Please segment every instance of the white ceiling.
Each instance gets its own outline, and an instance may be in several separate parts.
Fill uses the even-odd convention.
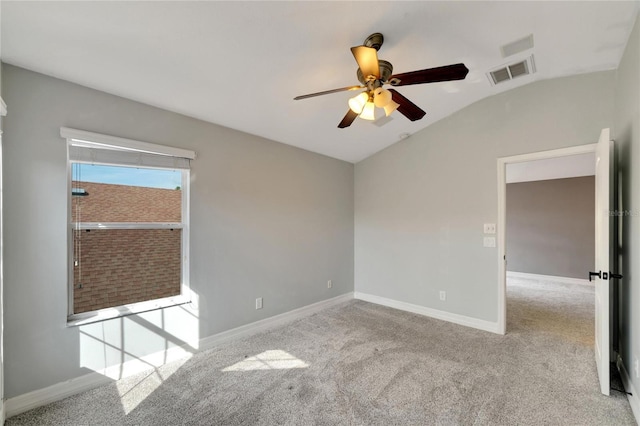
[[[2,61],[145,103],[354,163],[398,141],[403,134],[412,134],[478,100],[533,81],[600,70],[616,69],[639,9],[639,1],[615,2],[238,2],[15,2],[1,1],[1,57]],[[421,121],[411,122],[397,112],[382,128],[358,118],[349,129],[337,129],[337,125],[347,111],[347,101],[353,91],[293,102],[296,95],[357,84],[355,62],[349,50],[373,32],[382,32],[386,38],[378,57],[390,61],[398,73],[462,62],[471,70],[465,81],[401,87],[397,89],[428,113]],[[526,57],[534,52],[537,73],[492,88],[485,73],[500,65]],[[535,48],[506,59],[501,57],[500,46],[531,34],[534,38]]]
[[[588,176],[595,176],[595,170],[596,160],[595,153],[589,153],[539,160],[517,163],[510,163],[506,165],[506,182],[511,183],[546,180]]]

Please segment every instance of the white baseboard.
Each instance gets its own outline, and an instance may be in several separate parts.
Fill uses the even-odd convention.
[[[158,366],[155,360],[164,358],[168,362],[192,356],[192,354],[183,347],[175,347],[164,351],[112,366],[98,372],[94,372],[21,395],[6,400],[5,411],[6,417],[11,417],[37,407],[48,404],[111,382],[116,379],[126,377],[153,368],[153,365]],[[259,333],[267,330],[316,313],[322,310],[348,301],[353,299],[353,293],[346,294],[299,308],[288,312],[245,325],[201,339],[198,351],[206,350],[226,342]]]
[[[567,277],[552,276],[548,275],[535,274],[519,272],[507,271],[506,274],[507,278],[522,279],[528,279],[542,281],[550,281],[557,282],[565,284],[576,284],[583,285],[594,286],[595,282],[591,282],[587,279],[583,279]]]
[[[627,371],[625,367],[621,356],[617,353],[616,361],[616,365],[620,373],[624,388],[628,393],[631,393],[631,395],[627,394],[627,398],[630,404],[633,413],[636,420],[636,422],[640,424],[640,398],[637,393],[631,381]]]
[[[4,425],[5,419],[5,404],[4,400],[0,398],[0,425]]]
[[[313,314],[333,306],[352,300],[354,296],[352,292],[343,295],[309,305],[281,314],[258,321],[242,326],[204,338],[200,340],[199,350],[207,350],[225,342],[258,333]]]
[[[114,380],[95,372],[93,372],[64,382],[58,383],[48,387],[34,391],[12,398],[7,399],[5,405],[7,418],[11,417],[37,407],[57,401],[84,391],[89,390],[108,383]]]
[[[40,406],[51,403],[82,392],[86,391],[122,378],[131,376],[138,373],[143,372],[170,362],[191,357],[193,354],[182,347],[172,347],[172,348],[108,367],[104,369],[86,374],[60,383],[6,400],[5,413],[7,418]]]
[[[492,322],[478,319],[462,315],[447,312],[395,300],[369,294],[358,292],[354,292],[354,298],[372,303],[381,305],[413,313],[449,322],[498,334],[502,334],[499,330],[497,322]]]

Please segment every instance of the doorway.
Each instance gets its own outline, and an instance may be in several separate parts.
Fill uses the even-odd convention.
[[[507,242],[506,235],[506,211],[507,207],[506,203],[507,183],[507,167],[513,167],[521,173],[526,173],[528,168],[526,164],[531,164],[536,161],[547,160],[551,163],[556,162],[560,162],[570,157],[591,155],[595,154],[597,144],[589,144],[568,148],[506,157],[498,159],[498,222],[497,226],[498,232],[498,274],[499,280],[498,303],[498,329],[502,334],[506,334],[506,314],[507,302],[506,298],[507,294],[506,288],[507,258],[506,246]]]
[[[564,344],[574,344],[578,348],[594,347],[595,288],[594,283],[588,281],[586,272],[595,270],[595,153],[577,155],[511,164],[506,165],[506,285],[507,313],[506,326],[509,333],[541,333],[562,340]]]

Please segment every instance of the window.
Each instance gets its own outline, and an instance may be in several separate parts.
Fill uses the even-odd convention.
[[[190,161],[196,155],[191,151],[134,141],[70,129],[62,128],[61,135],[67,139],[68,148],[69,186],[68,196],[69,202],[69,299],[68,320],[69,324],[80,324],[188,302],[189,178]]]

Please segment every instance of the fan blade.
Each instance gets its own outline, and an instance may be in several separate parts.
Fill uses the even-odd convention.
[[[397,110],[404,115],[411,121],[416,121],[421,119],[425,116],[426,112],[395,90],[393,89],[388,89],[392,94],[393,101],[400,105]]]
[[[358,115],[358,114],[349,109],[347,113],[339,124],[337,128],[345,128],[350,126]]]
[[[294,100],[300,100],[318,96],[335,93],[339,92],[348,91],[358,90],[366,87],[364,86],[350,86],[346,87],[335,89],[320,92],[303,95],[295,97]]]
[[[377,50],[373,48],[364,46],[357,46],[350,49],[365,79],[371,75],[375,76],[377,80],[380,76],[380,71],[378,59],[377,54]]]
[[[392,75],[389,80],[390,84],[394,86],[401,86],[445,81],[460,80],[465,78],[469,71],[463,63],[421,70],[400,74]],[[399,82],[395,82],[394,80],[399,80]]]

